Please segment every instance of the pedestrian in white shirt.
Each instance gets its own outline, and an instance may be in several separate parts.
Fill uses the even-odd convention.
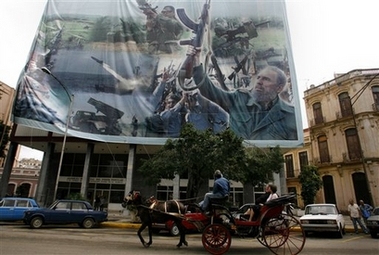
[[[350,218],[353,224],[355,233],[358,234],[358,232],[357,223],[358,223],[361,229],[367,234],[369,233],[369,231],[366,227],[362,221],[361,216],[361,212],[359,206],[355,203],[354,203],[353,199],[351,199],[349,200],[348,211],[350,215]]]

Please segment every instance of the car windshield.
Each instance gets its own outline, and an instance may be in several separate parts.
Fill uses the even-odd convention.
[[[335,207],[331,206],[327,206],[322,205],[324,206],[308,206],[306,209],[305,214],[338,214],[338,213]]]
[[[379,215],[379,206],[377,209],[376,207],[373,211],[373,215]]]

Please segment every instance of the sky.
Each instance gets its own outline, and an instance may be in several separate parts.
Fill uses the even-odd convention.
[[[377,13],[379,9],[379,0],[362,0],[358,1],[346,0],[285,0],[291,40],[292,55],[294,60],[296,78],[299,91],[304,129],[308,126],[306,118],[303,98],[304,92],[313,84],[317,86],[334,78],[334,74],[346,73],[355,69],[374,68],[379,68],[379,42]],[[0,29],[1,33],[0,46],[0,81],[15,88],[21,71],[24,66],[46,4],[47,0],[0,0]],[[23,149],[20,157],[42,158],[41,152]]]

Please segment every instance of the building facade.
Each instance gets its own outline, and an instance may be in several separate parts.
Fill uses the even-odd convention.
[[[37,189],[38,183],[41,164],[41,161],[34,159],[21,159],[17,164],[17,165],[12,168],[12,173],[8,183],[7,188],[6,196],[35,197]],[[3,169],[4,168],[0,167],[0,175],[4,174],[3,173]]]
[[[304,146],[302,147],[291,150],[283,155],[284,159],[284,163],[286,183],[288,193],[293,193],[297,194],[297,198],[295,202],[298,207],[303,208],[304,204],[301,195],[301,186],[299,182],[299,178],[298,177],[303,167],[309,165],[311,160],[311,155],[310,150],[311,146],[309,133],[309,129],[304,129]]]
[[[286,162],[286,175],[288,188],[296,189],[297,193],[301,193],[301,187],[298,181],[297,177],[305,160],[305,153],[307,154],[309,163],[317,166],[323,182],[323,187],[317,195],[316,202],[321,203],[335,203],[342,211],[346,210],[350,197],[356,201],[361,199],[368,203],[375,205],[379,204],[379,89],[379,69],[366,69],[362,70],[355,70],[342,75],[337,75],[335,79],[324,83],[318,86],[313,86],[304,92],[304,97],[309,128],[306,132],[309,133],[309,139],[305,138],[305,148],[294,150],[284,155]]]

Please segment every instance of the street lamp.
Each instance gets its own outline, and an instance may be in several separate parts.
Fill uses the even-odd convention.
[[[356,102],[358,99],[371,83],[375,78],[379,76],[379,72],[378,72],[360,89],[353,96],[349,98],[350,105],[352,113],[353,121],[357,134],[358,143],[360,147],[361,159],[362,164],[365,175],[366,183],[369,195],[369,199],[370,199],[369,203],[373,205],[374,199],[373,201],[372,194],[370,184],[368,177],[368,174],[365,162],[364,151],[362,147],[362,146],[357,125],[355,114],[353,110],[353,106]]]
[[[69,91],[67,87],[47,68],[42,66],[41,70],[54,78],[63,88],[67,94],[70,101],[69,109],[67,115],[65,129],[62,147],[60,157],[59,163],[56,180],[55,186],[53,199],[55,200],[56,199],[59,181],[59,179],[61,171],[63,159],[66,142],[68,128],[69,122],[69,118],[73,103],[74,99],[74,95],[71,93],[69,93]]]

